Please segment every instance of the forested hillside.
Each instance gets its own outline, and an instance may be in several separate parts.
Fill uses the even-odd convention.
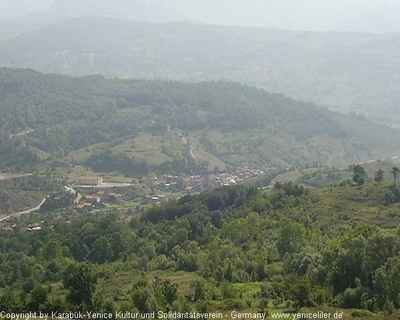
[[[399,92],[397,74],[399,67],[399,34],[366,34],[323,32],[295,32],[256,28],[230,27],[182,23],[155,24],[143,22],[132,22],[113,19],[85,17],[59,23],[0,43],[0,64],[4,66],[33,68],[41,71],[81,75],[93,73],[101,73],[109,77],[122,77],[156,79],[171,79],[189,81],[229,80],[262,87],[269,91],[280,92],[290,96],[316,102],[346,112],[364,113],[372,119],[389,124],[399,124],[398,107]]]
[[[167,138],[166,133],[175,130],[182,136],[182,150],[176,150],[162,141],[154,147],[173,159],[193,161],[191,149],[201,149],[235,166],[243,164],[272,165],[276,166],[294,164],[300,166],[307,166],[317,162],[328,164],[344,164],[364,158],[379,158],[392,155],[398,150],[398,138],[396,130],[374,124],[361,117],[349,117],[330,112],[311,104],[290,99],[278,94],[273,94],[255,88],[227,82],[207,82],[192,84],[169,81],[109,80],[97,75],[74,78],[57,75],[45,75],[34,71],[2,68],[0,72],[0,125],[2,138],[0,144],[1,168],[11,170],[30,170],[43,159],[65,158],[71,151],[102,143],[106,144],[93,149],[93,156],[101,155],[100,161],[119,163],[123,166],[137,167],[139,172],[128,172],[141,175],[149,170],[144,167],[145,163],[139,161],[126,154],[123,149],[112,153],[111,148],[143,132]],[[92,162],[98,162],[99,158],[94,158]],[[44,157],[39,151],[46,153]]]
[[[76,310],[152,312],[165,311],[198,311],[202,312],[240,310],[259,312],[295,311],[301,308],[346,308],[348,313],[358,316],[382,313],[390,314],[400,308],[399,291],[400,246],[398,205],[394,204],[385,205],[385,193],[398,188],[388,184],[370,184],[360,187],[344,185],[317,190],[309,190],[292,183],[276,184],[276,189],[267,192],[241,186],[213,190],[194,196],[187,196],[160,206],[152,207],[142,214],[131,216],[129,223],[117,213],[99,218],[86,218],[68,224],[51,221],[51,214],[21,218],[14,230],[0,234],[0,308],[7,311],[67,311]],[[42,230],[30,233],[19,227],[25,223],[31,223],[43,218]]]

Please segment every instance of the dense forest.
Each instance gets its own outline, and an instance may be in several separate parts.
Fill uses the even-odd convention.
[[[314,102],[349,113],[354,112],[368,115],[371,119],[390,124],[398,123],[398,104],[397,73],[399,69],[399,34],[367,34],[324,32],[300,32],[258,28],[230,27],[184,23],[159,24],[127,21],[108,18],[83,17],[59,23],[0,43],[0,64],[4,66],[33,68],[41,71],[77,75],[100,73],[110,77],[123,77],[147,79],[171,79],[183,81],[206,81],[223,79],[258,86],[270,91],[281,92],[289,96]]]
[[[399,292],[400,275],[398,215],[392,213],[398,208],[385,202],[385,193],[391,186],[387,184],[370,184],[359,187],[344,185],[316,190],[310,190],[293,183],[277,183],[275,189],[265,192],[253,187],[235,186],[208,191],[153,207],[138,215],[132,215],[129,223],[116,212],[103,217],[76,220],[69,224],[46,222],[41,230],[31,233],[18,226],[11,232],[0,234],[0,309],[8,311],[68,311],[72,310],[121,311],[176,311],[253,310],[283,309],[288,310],[328,306],[365,310],[356,314],[381,313],[391,314],[400,307]],[[380,225],[383,220],[370,220],[368,210],[372,207],[383,214],[389,209],[388,227]],[[178,273],[187,277],[184,290],[167,276]],[[365,208],[362,224],[357,220],[354,208],[362,204]],[[320,205],[327,202],[334,203],[325,212]],[[25,220],[51,217],[50,213],[39,218],[25,216]],[[157,272],[164,272],[162,277],[156,276]]]
[[[62,159],[72,151],[99,143],[106,143],[110,146],[114,146],[143,132],[162,136],[167,130],[178,130],[185,134],[191,133],[198,139],[197,146],[224,160],[240,156],[250,163],[257,157],[258,164],[279,166],[286,165],[310,166],[315,162],[340,165],[363,158],[379,158],[392,155],[398,150],[396,131],[370,122],[362,117],[342,115],[327,111],[312,104],[298,101],[252,87],[223,81],[192,84],[168,81],[122,80],[109,80],[97,75],[74,78],[57,75],[46,75],[30,70],[4,69],[0,70],[0,168],[5,171],[34,170],[37,163],[41,161],[40,150],[52,159]],[[108,162],[107,151],[97,150],[92,156],[96,167],[106,171],[113,170],[121,161],[136,169],[124,173],[141,176],[149,170],[143,162],[115,153],[110,159],[115,162],[106,169],[103,164]],[[190,151],[187,147],[183,152],[173,154],[171,159],[185,163],[184,167],[190,170]],[[171,154],[164,145],[162,152]],[[174,166],[172,161],[164,166]]]

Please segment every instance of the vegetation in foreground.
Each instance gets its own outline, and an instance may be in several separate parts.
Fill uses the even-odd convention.
[[[273,312],[341,308],[350,315],[393,314],[400,306],[399,294],[400,272],[400,233],[397,227],[400,220],[399,204],[386,204],[384,195],[394,188],[393,184],[368,184],[358,187],[348,185],[310,190],[293,183],[278,183],[274,189],[264,192],[252,187],[236,186],[206,191],[199,195],[189,196],[154,207],[141,214],[132,216],[128,223],[117,213],[98,218],[88,218],[70,223],[50,223],[41,230],[31,233],[16,229],[1,234],[0,277],[0,309],[12,311],[34,310],[87,310],[106,311],[110,310],[148,312],[160,310],[185,311],[221,311],[240,310]],[[41,219],[31,215],[20,219]]]

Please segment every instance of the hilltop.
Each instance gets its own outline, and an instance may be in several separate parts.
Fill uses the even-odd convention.
[[[363,114],[376,121],[392,125],[399,124],[397,103],[399,96],[396,71],[399,66],[398,34],[366,34],[331,32],[300,32],[263,28],[230,27],[189,23],[154,23],[129,21],[103,17],[81,17],[63,21],[36,31],[27,33],[0,43],[0,64],[4,66],[33,68],[45,72],[79,75],[100,73],[108,77],[158,79],[171,79],[185,81],[206,81],[223,79],[260,87],[270,91],[281,92],[292,97],[315,102],[329,108],[347,113],[353,112]]]
[[[37,164],[45,162],[52,168],[70,163],[84,165],[100,172],[117,170],[128,176],[145,175],[152,171],[169,173],[194,172],[228,166],[277,167],[294,165],[300,167],[311,166],[315,163],[327,165],[345,165],[362,160],[383,158],[396,154],[398,142],[396,130],[375,124],[362,117],[343,115],[328,111],[313,104],[294,100],[279,94],[270,93],[256,88],[224,81],[195,83],[164,81],[106,79],[97,75],[75,78],[58,75],[48,75],[30,70],[4,69],[0,70],[0,122],[3,137],[0,156],[3,169],[20,170],[32,170]]]

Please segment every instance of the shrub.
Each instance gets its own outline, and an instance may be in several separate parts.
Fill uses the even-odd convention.
[[[351,314],[352,317],[368,317],[375,316],[375,314],[367,310],[361,309],[355,309]]]

